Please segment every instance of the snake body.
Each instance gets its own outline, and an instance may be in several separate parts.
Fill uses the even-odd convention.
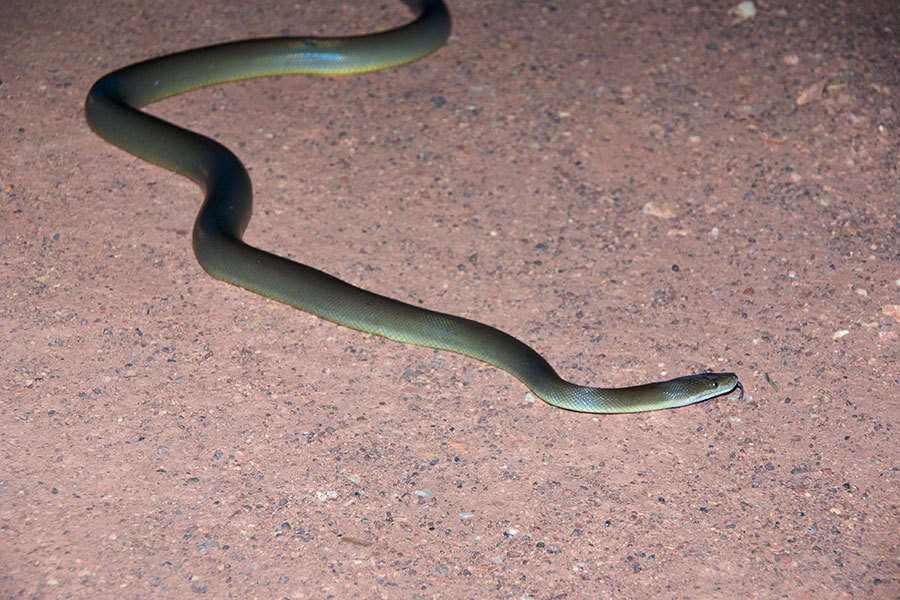
[[[140,107],[186,91],[229,81],[284,74],[342,75],[383,69],[417,60],[439,48],[450,34],[450,15],[441,0],[406,1],[418,17],[400,28],[364,36],[337,38],[281,37],[239,41],[185,51],[130,65],[105,75],[93,85],[84,104],[88,125],[102,138],[143,159],[192,179],[204,190],[205,198],[193,228],[193,248],[200,265],[212,276],[311,313],[335,323],[402,342],[452,351],[484,361],[513,374],[546,403],[569,410],[594,413],[636,412],[688,405],[730,392],[740,385],[734,373],[703,373],[627,388],[595,388],[578,386],[561,379],[545,359],[523,342],[497,329],[469,319],[424,309],[355,287],[324,272],[256,248],[241,241],[252,212],[251,181],[245,168],[234,154],[218,142],[145,113]]]

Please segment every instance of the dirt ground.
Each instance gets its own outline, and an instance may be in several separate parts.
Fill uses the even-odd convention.
[[[245,160],[253,179],[257,206],[247,240],[388,296],[491,323],[533,345],[570,380],[591,385],[629,385],[706,370],[737,372],[747,391],[682,409],[624,416],[594,416],[554,410],[503,371],[461,356],[400,344],[342,328],[208,277],[192,257],[189,232],[201,195],[193,183],[115,149],[86,128],[82,102],[93,80],[117,66],[185,48],[262,35],[364,33],[409,19],[401,2],[164,2],[57,1],[5,3],[0,12],[0,203],[4,301],[0,307],[0,598],[401,598],[405,599],[898,598],[898,329],[900,325],[900,101],[900,6],[895,0],[757,3],[753,15],[732,10],[736,2],[601,1],[489,2],[451,0],[454,34],[443,49],[414,65],[350,78],[283,77],[217,86],[158,103],[151,112],[216,137]]]

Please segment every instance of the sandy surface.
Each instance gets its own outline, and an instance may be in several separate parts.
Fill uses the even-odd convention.
[[[192,183],[127,155],[90,133],[81,106],[91,82],[114,67],[178,49],[257,35],[359,33],[405,21],[401,3],[266,2],[143,3],[77,0],[5,4],[0,31],[0,204],[4,298],[0,311],[0,598],[896,598],[898,594],[897,364],[900,305],[898,126],[900,8],[895,1],[759,3],[757,15],[740,23],[726,2],[451,2],[455,34],[441,51],[410,67],[339,80],[298,77],[243,82],[195,92],[153,106],[155,113],[213,135],[236,151],[252,172],[257,201],[248,240],[384,294],[490,323],[529,341],[568,377],[581,383],[623,385],[707,370],[738,372],[747,392],[687,408],[640,415],[598,417],[553,410],[502,371],[460,356],[398,344],[330,324],[207,277],[191,255],[189,233],[200,194]]]

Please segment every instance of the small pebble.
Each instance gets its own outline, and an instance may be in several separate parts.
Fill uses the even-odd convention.
[[[747,0],[740,3],[733,8],[731,12],[737,16],[737,22],[743,21],[754,17],[757,13],[755,5],[751,0]]]

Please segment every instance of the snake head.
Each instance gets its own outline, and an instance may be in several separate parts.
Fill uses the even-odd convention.
[[[698,402],[729,393],[735,389],[739,389],[739,400],[743,398],[743,387],[735,373],[700,373],[673,379],[666,383],[670,384],[675,394],[681,396],[694,398],[693,402]]]

